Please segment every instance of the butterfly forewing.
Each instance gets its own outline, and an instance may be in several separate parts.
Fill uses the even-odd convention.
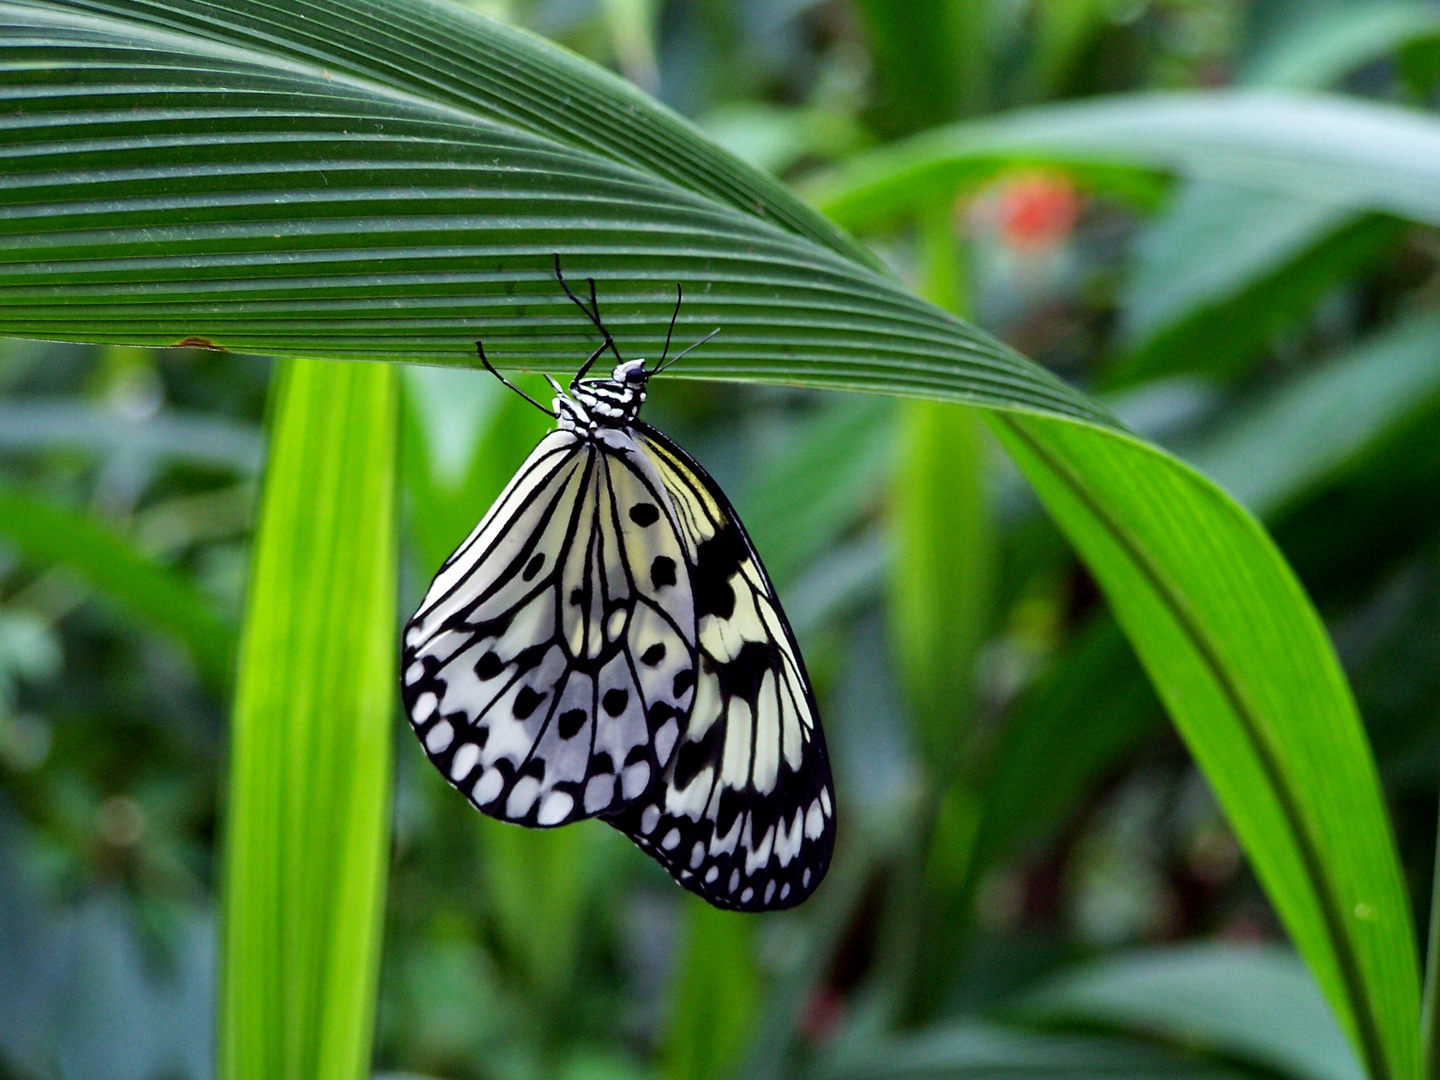
[[[596,442],[559,429],[542,440],[475,530],[442,567],[405,631],[402,680],[406,709],[429,757],[446,778],[486,813],[528,825],[554,826],[615,809],[653,785],[668,765],[695,694],[696,622],[684,541],[658,472],[628,435],[615,429]]]
[[[653,429],[636,424],[637,441],[651,461],[672,503],[692,583],[698,657],[694,704],[678,749],[657,782],[642,796],[606,817],[662,863],[681,884],[718,906],[750,911],[790,907],[810,894],[827,871],[834,844],[834,803],[828,759],[810,685],[797,646],[761,562],[728,500],[697,462]]]

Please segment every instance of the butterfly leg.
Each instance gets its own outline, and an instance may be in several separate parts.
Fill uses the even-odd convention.
[[[587,307],[583,301],[574,294],[565,280],[561,268],[559,252],[554,255],[555,273],[558,281],[566,294],[587,316],[600,332],[604,340],[603,346],[591,356],[572,379],[572,389],[607,346],[615,354],[617,361],[623,361],[611,335],[599,316],[594,279],[588,279],[591,297],[591,307]]]
[[[558,419],[558,414],[551,409],[542,405],[498,372],[487,358],[482,341],[476,340],[478,354],[483,366],[505,386],[516,393],[538,409],[553,418]]]
[[[683,291],[681,285],[677,282],[677,299],[667,331],[664,349],[653,374],[663,369],[670,345],[675,325],[683,298]]]

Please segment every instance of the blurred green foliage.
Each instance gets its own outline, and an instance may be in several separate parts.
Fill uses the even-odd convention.
[[[375,1057],[378,1072],[462,1080],[721,1080],[732,1077],[1240,1075],[1345,1080],[1364,1075],[1245,863],[1233,834],[1087,573],[974,417],[954,407],[777,388],[661,380],[646,415],[698,455],[732,495],[781,589],[816,680],[843,799],[842,841],[828,885],[798,911],[751,920],[698,905],[604,825],[527,833],[470,813],[395,722],[394,832]],[[1433,121],[1440,78],[1440,6],[1355,0],[768,0],[475,0],[474,7],[552,38],[649,88],[732,150],[812,192],[921,294],[972,319],[1104,399],[1128,425],[1203,468],[1267,523],[1327,622],[1368,725],[1416,911],[1429,909],[1440,757],[1440,200],[1418,182],[1389,204],[1344,191],[1280,189],[1274,175],[1216,177],[1193,148],[1139,155],[1086,159],[1095,113],[1042,114],[1059,149],[999,140],[935,172],[900,174],[868,202],[835,200],[836,183],[926,128],[1029,106],[1114,94],[1102,108],[1149,109],[1147,93],[1235,87],[1337,92]],[[2,341],[0,356],[0,1075],[9,1080],[199,1080],[213,1075],[219,832],[230,658],[246,589],[269,362],[193,349],[148,350]],[[407,608],[545,428],[543,417],[474,372],[408,367],[399,376],[401,608]],[[1397,162],[1426,150],[1388,143]]]

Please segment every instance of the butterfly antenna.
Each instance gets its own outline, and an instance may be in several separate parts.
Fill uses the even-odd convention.
[[[718,327],[685,349],[667,363],[657,368],[651,375],[657,375],[672,366],[692,351],[710,340],[722,331]]]
[[[664,368],[674,329],[683,297],[682,286],[677,282],[677,301],[668,327],[664,350],[653,373],[657,373]]]
[[[504,385],[541,411],[553,418],[558,419],[558,414],[552,410],[542,405],[498,372],[488,359],[481,341],[477,340],[476,345],[478,354],[483,366]]]
[[[554,254],[554,267],[557,280],[568,297],[581,309],[600,332],[605,344],[590,357],[572,379],[572,387],[579,381],[606,347],[610,348],[618,362],[623,362],[612,336],[603,324],[599,314],[594,278],[588,278],[592,307],[587,307],[583,301],[575,295],[563,277],[559,252]]]

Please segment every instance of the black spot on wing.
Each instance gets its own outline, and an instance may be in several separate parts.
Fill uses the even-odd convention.
[[[527,719],[544,699],[545,695],[538,692],[528,686],[523,686],[516,695],[513,707],[513,712],[516,719],[522,720]]]
[[[656,588],[675,585],[677,581],[676,570],[676,565],[673,559],[662,555],[655,558],[651,564],[650,575],[652,584]],[[732,609],[733,607],[733,594],[732,596]]]
[[[733,615],[736,597],[730,579],[739,572],[740,564],[750,556],[743,537],[732,522],[726,521],[715,535],[699,544],[696,553],[696,562],[692,572],[697,619],[711,614],[726,620]]]
[[[682,789],[687,788],[703,768],[708,764],[718,764],[723,747],[723,741],[726,726],[724,722],[715,722],[699,740],[682,742],[676,755],[673,782],[676,787]]]
[[[651,646],[641,655],[640,659],[645,665],[653,667],[659,664],[664,658],[666,654],[666,645],[662,642],[658,642]]]
[[[713,670],[719,684],[722,696],[727,699],[738,697],[749,702],[753,709],[758,699],[761,682],[767,671],[774,671],[779,674],[783,662],[780,649],[773,641],[750,641],[745,643],[735,657],[727,662],[709,660],[707,670]]]
[[[679,715],[669,703],[662,701],[656,701],[650,708],[647,714],[647,718],[651,731],[656,730],[668,720]]]
[[[636,524],[645,527],[655,523],[659,517],[659,510],[651,503],[640,503],[630,508],[629,515],[630,519]]]
[[[581,709],[570,709],[560,714],[557,720],[558,733],[562,739],[569,739],[574,737],[583,727],[587,718],[587,713]]]
[[[629,694],[627,690],[620,688],[613,688],[606,691],[602,699],[602,703],[607,713],[613,717],[618,717],[625,709],[629,700]]]

